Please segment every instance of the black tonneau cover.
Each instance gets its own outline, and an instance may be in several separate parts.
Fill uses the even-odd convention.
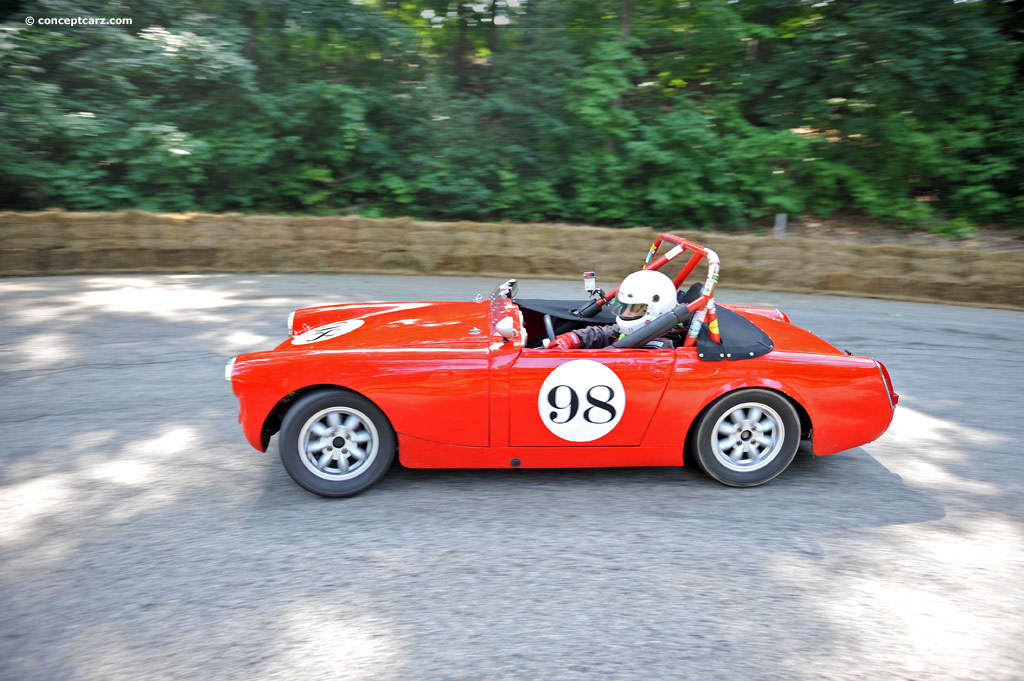
[[[707,324],[703,325],[697,338],[698,357],[705,361],[738,360],[759,357],[768,353],[774,348],[773,341],[765,332],[748,319],[725,307],[716,306],[721,343],[711,342]]]
[[[520,307],[543,314],[547,314],[556,319],[572,320],[597,324],[613,324],[617,322],[615,316],[607,307],[602,307],[597,314],[591,317],[582,317],[578,312],[590,303],[590,301],[533,299],[517,299],[513,301]]]

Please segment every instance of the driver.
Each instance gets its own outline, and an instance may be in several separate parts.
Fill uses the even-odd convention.
[[[616,297],[610,303],[610,308],[616,315],[617,324],[589,326],[558,335],[548,347],[564,349],[588,349],[605,347],[675,308],[677,304],[676,286],[668,276],[656,270],[641,270],[628,275],[619,287]],[[673,348],[675,344],[670,338],[664,336],[647,342],[643,347],[652,348]]]

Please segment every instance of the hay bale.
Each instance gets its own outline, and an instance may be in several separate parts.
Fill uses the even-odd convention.
[[[811,239],[801,239],[801,256],[804,260],[803,267],[806,270],[834,273],[855,273],[864,269],[864,259],[846,244],[820,241]]]
[[[890,276],[905,276],[910,268],[906,258],[884,252],[876,252],[869,256],[856,259],[854,271],[867,274]]]
[[[969,281],[992,286],[1005,286],[1024,285],[1024,253],[1016,252],[1005,252],[1003,253],[989,253],[983,258],[978,259],[971,263],[971,269],[967,279]]]
[[[247,244],[242,244],[236,247],[223,248],[214,250],[212,269],[215,271],[252,272],[261,271],[266,265],[266,249]]]
[[[532,224],[416,221],[409,218],[318,217],[224,214],[154,214],[141,211],[110,213],[72,213],[56,210],[36,213],[0,212],[0,275],[143,271],[438,272],[495,276],[541,276],[576,279],[583,270],[597,270],[600,284],[608,290],[643,265],[645,253],[660,231],[647,227],[620,229],[552,223]],[[798,237],[776,238],[687,231],[674,233],[714,249],[722,258],[722,285],[729,286],[826,292],[935,301],[1024,307],[1024,253],[947,250],[830,241]],[[686,262],[685,255],[664,270],[673,277]],[[689,280],[702,280],[706,271],[701,265]]]
[[[719,256],[722,263],[731,266],[738,264],[752,265],[758,261],[759,249],[754,240],[747,238],[727,237],[725,238],[718,238],[708,244]]]
[[[110,272],[135,271],[139,266],[137,256],[138,250],[134,248],[91,248],[79,252],[80,258],[77,266],[85,271],[105,271]]]
[[[49,249],[38,251],[39,256],[42,269],[49,274],[67,274],[85,272],[80,268],[81,252],[77,250],[69,248],[60,248],[56,249]]]
[[[197,271],[201,270],[208,271],[213,269],[213,265],[216,259],[216,249],[198,247],[194,248],[174,248],[153,250],[150,257],[156,262],[155,268],[159,271]]]
[[[42,249],[63,247],[66,243],[66,228],[60,217],[64,211],[45,211],[36,213],[0,212],[0,247],[7,249]]]
[[[43,251],[27,248],[1,248],[0,253],[0,276],[46,274],[46,264],[41,256]]]
[[[254,238],[247,227],[243,216],[236,214],[213,215],[205,214],[196,214],[184,220],[164,231],[165,241],[162,247],[183,248],[199,248],[220,249],[237,247],[240,243]]]
[[[914,279],[924,281],[946,281],[966,278],[970,273],[973,263],[973,258],[967,252],[930,249],[921,249],[915,256],[906,260],[907,273],[914,275]]]
[[[767,286],[772,278],[772,272],[766,268],[750,265],[734,265],[729,268],[727,276],[723,273],[722,281],[719,283],[724,286],[763,287]]]
[[[346,226],[334,220],[318,218],[316,222],[310,221],[301,223],[296,225],[296,235],[301,248],[315,250],[327,250],[348,247],[353,243],[352,230]]]

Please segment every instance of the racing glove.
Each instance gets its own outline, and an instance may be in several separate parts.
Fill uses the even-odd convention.
[[[557,348],[565,350],[580,348],[580,339],[573,331],[556,336],[553,342],[548,346],[551,348]]]

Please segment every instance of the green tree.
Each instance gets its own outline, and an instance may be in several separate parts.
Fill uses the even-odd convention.
[[[311,0],[180,0],[127,6],[108,0],[87,7],[76,0],[46,0],[5,5],[0,41],[0,203],[15,208],[291,211],[456,218],[583,221],[675,227],[733,226],[776,212],[854,213],[936,228],[988,220],[1024,225],[1024,60],[1020,3],[935,0],[828,2],[686,0],[381,0],[374,2]],[[26,26],[24,16],[132,16],[131,26],[83,27]]]

